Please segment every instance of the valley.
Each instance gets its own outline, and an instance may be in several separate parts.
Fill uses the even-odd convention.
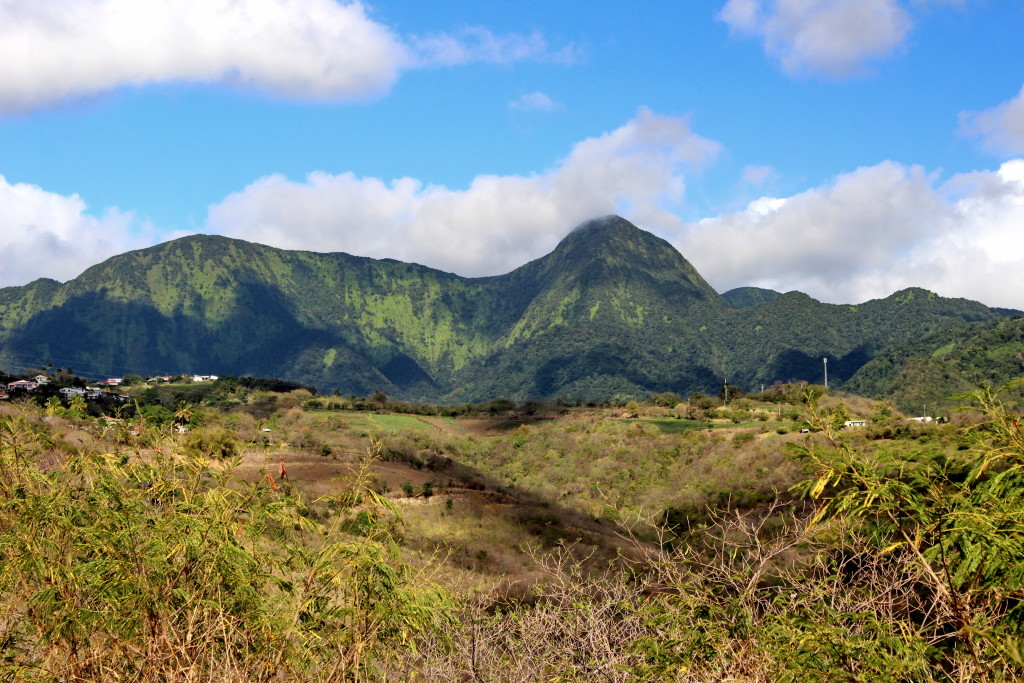
[[[990,393],[977,393],[971,409],[911,420],[888,403],[798,383],[731,397],[656,395],[650,401],[594,406],[500,400],[446,407],[407,403],[386,397],[348,398],[221,378],[214,381],[124,388],[131,401],[114,419],[92,418],[77,405],[19,399],[0,405],[0,511],[6,623],[5,675],[33,669],[87,678],[108,666],[135,676],[121,649],[148,647],[147,665],[208,672],[234,666],[225,680],[284,675],[291,680],[342,680],[324,668],[361,681],[421,676],[430,680],[464,680],[468,670],[484,680],[529,681],[556,674],[569,680],[716,680],[740,666],[751,679],[801,678],[854,666],[867,680],[895,670],[927,679],[948,666],[973,679],[972,649],[990,670],[1018,671],[1002,640],[953,636],[959,619],[986,620],[1004,640],[1014,638],[1014,546],[1002,546],[986,530],[925,532],[917,556],[900,534],[938,515],[1000,515],[1002,530],[1022,524],[1011,493],[1000,510],[988,510],[992,487],[1014,486],[1020,448],[1011,411]],[[969,548],[947,561],[935,555],[947,537],[989,553],[982,582],[971,588],[957,580]],[[953,613],[940,590],[973,595],[971,612]],[[915,611],[892,611],[892,599],[913,590]],[[927,570],[944,561],[952,573],[947,581]],[[153,631],[131,625],[146,614]],[[27,627],[54,634],[40,640]]]

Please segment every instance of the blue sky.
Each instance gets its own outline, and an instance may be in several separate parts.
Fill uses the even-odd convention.
[[[673,243],[719,291],[746,284],[806,292],[824,301],[856,303],[914,285],[995,305],[1024,308],[1024,4],[1017,0],[811,0],[430,2],[305,0],[0,0],[0,286],[20,285],[42,276],[66,281],[105,257],[190,233],[222,234],[281,247],[398,258],[473,276],[505,272],[547,252],[575,225],[591,217],[616,212]]]

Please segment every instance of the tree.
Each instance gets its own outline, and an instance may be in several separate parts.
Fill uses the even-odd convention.
[[[844,403],[840,402],[831,410],[830,417],[831,424],[833,428],[838,429],[844,426],[845,422],[849,420],[849,414]]]
[[[915,462],[883,454],[869,460],[841,440],[828,416],[813,411],[810,421],[822,430],[831,445],[826,449],[806,445],[798,451],[818,468],[817,477],[796,487],[801,494],[822,502],[811,523],[834,530],[825,533],[858,534],[868,546],[862,551],[871,556],[887,556],[891,562],[902,562],[913,585],[901,593],[909,623],[904,626],[927,646],[929,658],[939,661],[941,668],[958,672],[962,680],[1017,679],[1024,671],[1024,483],[1024,442],[1018,414],[988,387],[969,394],[967,407],[981,411],[986,420],[968,429],[974,445],[967,457],[952,457],[941,454],[917,458]],[[1002,392],[1021,387],[1023,379],[1003,387]]]
[[[47,414],[52,415],[56,415],[61,411],[63,407],[59,398],[55,396],[51,396],[46,402],[45,407]]]
[[[658,406],[671,408],[679,404],[681,400],[678,394],[674,392],[666,392],[662,393],[657,393],[651,396],[650,402]]]
[[[77,393],[72,396],[70,402],[69,409],[80,416],[83,417],[87,416],[88,412],[88,405],[84,395]]]
[[[189,424],[194,416],[194,411],[191,405],[184,401],[179,401],[176,407],[174,414],[175,423],[182,426]]]

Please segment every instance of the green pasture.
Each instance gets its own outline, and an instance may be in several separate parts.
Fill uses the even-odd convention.
[[[377,427],[392,433],[407,429],[425,431],[436,431],[436,427],[423,421],[418,416],[395,414],[370,414],[369,417],[372,424]]]

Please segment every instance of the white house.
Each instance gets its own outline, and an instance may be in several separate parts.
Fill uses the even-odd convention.
[[[18,380],[7,384],[7,389],[10,391],[19,390],[32,391],[38,387],[38,382],[27,380]]]
[[[843,423],[843,427],[863,427],[867,425],[867,420],[850,420]]]

